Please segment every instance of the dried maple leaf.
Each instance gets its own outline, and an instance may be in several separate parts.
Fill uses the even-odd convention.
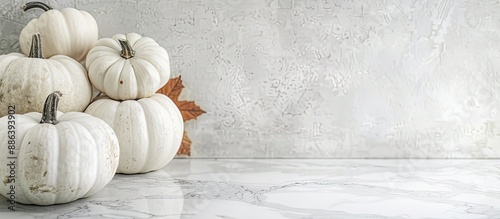
[[[181,92],[184,87],[182,83],[181,77],[180,77],[170,79],[166,85],[160,89],[159,89],[157,93],[161,93],[166,95],[171,98],[176,105],[179,109],[182,115],[184,121],[189,121],[187,120],[195,119],[202,114],[206,112],[196,105],[194,101],[179,101],[178,98]],[[191,141],[187,135],[188,134],[184,131],[182,142],[180,148],[177,153],[177,155],[185,155],[190,156],[190,151]]]
[[[166,95],[170,97],[174,102],[178,101],[178,97],[184,87],[182,83],[181,76],[174,78],[172,78],[168,81],[166,85],[159,89],[157,93],[161,93]]]
[[[177,101],[176,104],[180,110],[183,117],[184,121],[186,121],[197,118],[200,115],[206,112],[204,111],[192,101]]]

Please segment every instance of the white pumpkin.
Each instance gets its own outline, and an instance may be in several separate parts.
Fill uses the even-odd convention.
[[[68,56],[58,55],[52,57],[48,59],[44,59],[41,54],[40,34],[34,34],[33,39],[33,47],[29,56],[18,53],[13,53],[0,56],[0,116],[6,116],[8,105],[15,105],[18,114],[22,114],[30,112],[41,112],[46,96],[55,90],[60,91],[65,97],[59,105],[59,109],[64,112],[71,111],[82,111],[87,107],[91,100],[92,94],[92,88],[88,79],[86,70],[82,65]]]
[[[58,54],[66,55],[80,62],[84,61],[88,52],[96,44],[98,37],[98,28],[97,23],[93,17],[88,12],[79,10],[72,8],[65,8],[61,10],[54,10],[49,6],[41,2],[30,2],[23,5],[24,11],[34,8],[40,8],[46,11],[37,19],[32,19],[22,30],[19,39],[19,43],[22,51],[26,56],[29,53],[31,40],[31,36],[36,33],[40,33],[44,46],[43,56],[49,58]]]
[[[167,51],[156,43],[153,39],[146,37],[142,37],[138,34],[134,33],[130,33],[126,35],[118,34],[110,38],[105,38],[99,39],[95,46],[88,54],[86,61],[86,65],[91,83],[99,90],[114,99],[119,100],[137,99],[151,96],[168,82],[170,75],[170,65]]]
[[[102,119],[108,123],[114,130],[118,138],[120,145],[120,163],[118,167],[117,173],[123,173],[127,174],[142,173],[161,169],[173,159],[180,146],[182,140],[184,127],[182,116],[179,110],[173,101],[168,97],[162,94],[155,94],[150,97],[137,100],[118,101],[102,96],[89,105],[85,112],[89,114]]]
[[[34,112],[22,115],[17,114],[5,116],[0,119],[0,164],[0,177],[2,181],[0,185],[0,193],[10,200],[13,189],[15,194],[12,200],[25,204],[50,205],[70,202],[80,198],[89,196],[100,190],[112,180],[119,162],[119,149],[118,140],[111,127],[103,121],[84,113],[78,112],[63,113],[57,110],[57,103],[60,93],[54,92],[47,97],[46,105],[42,114]]]

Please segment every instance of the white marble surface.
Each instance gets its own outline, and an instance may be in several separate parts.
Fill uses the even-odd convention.
[[[175,159],[163,170],[141,175],[119,175],[104,189],[96,195],[67,204],[46,207],[18,205],[15,213],[7,210],[6,200],[0,200],[0,218],[177,218],[247,218],[251,219],[260,218],[272,219],[287,218],[445,218],[500,218],[500,160],[346,160],[300,160],[278,159],[273,160],[227,159],[212,160],[198,159]]]

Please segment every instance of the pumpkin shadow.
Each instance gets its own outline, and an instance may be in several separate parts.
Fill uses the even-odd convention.
[[[184,203],[184,197],[181,187],[177,181],[173,178],[164,170],[157,171],[141,174],[128,175],[124,174],[116,174],[112,181],[108,185],[98,192],[90,197],[79,199],[73,202],[62,204],[47,206],[27,205],[16,203],[15,212],[8,209],[11,204],[4,198],[0,199],[0,218],[65,218],[69,217],[100,218],[150,218],[152,217],[173,219],[181,217]]]

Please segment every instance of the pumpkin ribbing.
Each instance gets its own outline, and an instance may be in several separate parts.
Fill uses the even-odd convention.
[[[24,4],[20,7],[24,10],[23,11],[31,10],[29,9],[35,8],[39,8],[45,11],[52,10],[53,8],[46,4],[42,2],[29,2]]]
[[[57,112],[59,121],[56,125],[40,123],[43,114],[33,111],[26,114],[15,114],[15,124],[7,123],[13,119],[10,115],[0,117],[0,139],[12,139],[12,134],[7,132],[15,125],[16,136],[15,155],[11,157],[0,155],[0,164],[10,163],[15,165],[15,179],[11,175],[12,169],[5,165],[0,165],[0,177],[3,181],[0,185],[0,195],[10,198],[13,193],[8,191],[15,190],[15,202],[24,204],[49,205],[68,203],[78,199],[91,196],[100,190],[111,181],[119,163],[119,142],[113,129],[104,121],[81,112]],[[56,112],[59,93],[54,91],[46,101],[45,115],[49,111]],[[8,152],[7,148],[13,143],[6,140],[0,142],[0,148],[5,148],[6,156]],[[64,93],[66,100],[68,95]],[[46,100],[46,94],[42,100]],[[4,179],[13,179],[8,181]]]
[[[54,92],[48,95],[44,104],[44,106],[40,123],[47,123],[52,124],[54,125],[58,123],[57,118],[57,108],[59,100],[62,95],[62,93],[58,91],[54,91]]]
[[[136,33],[130,33],[126,34],[117,34],[110,38],[101,38],[87,55],[85,64],[87,69],[90,81],[95,88],[115,100],[131,100],[149,97],[166,84],[170,76],[170,63],[167,51],[155,41],[148,37],[143,37]]]
[[[98,38],[98,30],[97,23],[92,15],[88,12],[69,7],[58,10],[52,8],[43,3],[37,2],[25,3],[22,8],[26,11],[30,9],[37,8],[44,10],[38,19],[32,19],[22,30],[19,36],[19,44],[23,54],[28,55],[29,53],[31,38],[34,33],[39,32],[42,37],[44,48],[43,54],[47,58],[57,55],[67,55],[79,62],[84,61],[87,53],[94,45]]]

